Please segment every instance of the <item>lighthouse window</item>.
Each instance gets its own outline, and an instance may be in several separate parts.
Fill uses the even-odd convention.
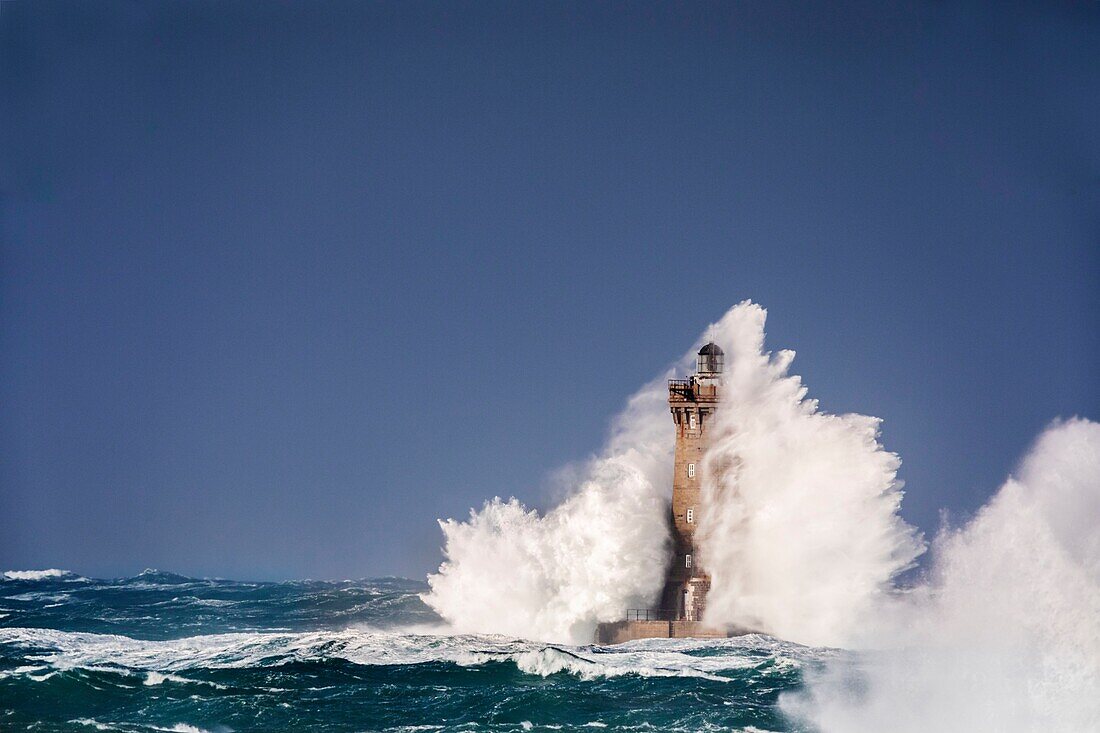
[[[695,463],[689,463],[687,469],[688,477],[692,479],[695,475]]]
[[[692,555],[690,554],[686,554],[685,557],[685,567],[690,568],[692,567]]]
[[[694,508],[688,508],[686,512],[686,522],[690,524],[694,521]]]
[[[690,413],[690,427],[693,429],[697,427],[697,417],[695,412]]]

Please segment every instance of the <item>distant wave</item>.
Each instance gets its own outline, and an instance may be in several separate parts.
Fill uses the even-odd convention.
[[[80,576],[67,570],[52,568],[41,570],[10,570],[3,573],[4,578],[10,580],[38,581],[48,579],[61,578],[82,579]]]
[[[169,727],[147,726],[133,726],[132,724],[108,723],[98,721],[92,718],[79,718],[68,721],[73,724],[92,727],[101,731],[126,731],[135,729],[142,730],[164,731],[166,733],[212,733],[208,730],[184,723],[178,723]]]

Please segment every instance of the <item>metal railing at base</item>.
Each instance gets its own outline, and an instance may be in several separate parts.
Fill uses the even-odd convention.
[[[676,615],[672,610],[666,609],[628,609],[626,613],[626,619],[629,621],[664,621],[675,620]]]

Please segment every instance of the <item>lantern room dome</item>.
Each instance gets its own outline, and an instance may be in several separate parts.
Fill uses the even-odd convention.
[[[724,351],[712,341],[701,348],[698,353],[697,362],[697,374],[702,377],[709,378],[715,378],[723,372]]]

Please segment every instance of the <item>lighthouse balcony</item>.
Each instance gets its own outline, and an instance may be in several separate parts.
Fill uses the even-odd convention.
[[[719,402],[718,385],[701,382],[695,379],[670,379],[668,382],[670,402]]]

